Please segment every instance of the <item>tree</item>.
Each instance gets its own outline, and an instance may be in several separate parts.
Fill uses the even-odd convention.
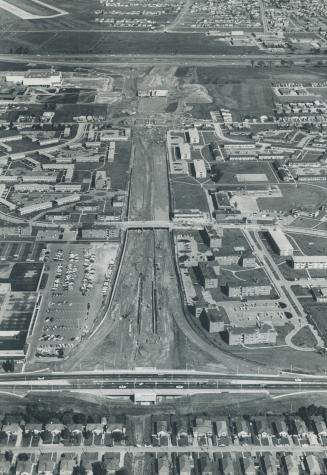
[[[3,368],[6,373],[10,372],[14,372],[15,366],[14,360],[6,360],[2,365]]]
[[[92,467],[93,475],[106,475],[107,472],[105,467],[103,463],[101,462],[96,462],[92,464]]]
[[[76,465],[73,470],[72,475],[86,475],[86,471],[84,466],[82,465]]]

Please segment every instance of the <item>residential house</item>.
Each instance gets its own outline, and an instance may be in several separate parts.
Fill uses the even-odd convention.
[[[291,423],[292,431],[293,429],[294,433],[302,437],[306,435],[307,435],[308,430],[304,421],[299,417],[294,417]]]
[[[108,423],[107,426],[107,434],[108,432],[111,436],[113,440],[118,442],[121,441],[125,433],[125,429],[122,423]]]
[[[308,472],[311,475],[320,475],[323,473],[318,460],[316,456],[312,454],[306,456],[305,464]]]
[[[235,418],[234,421],[235,432],[236,434],[239,438],[243,438],[250,437],[250,431],[247,423],[244,418],[240,416],[240,417]]]
[[[120,453],[118,452],[107,452],[103,455],[102,460],[104,468],[105,466],[106,472],[109,474],[113,474],[117,472],[115,471],[118,471],[120,467]]]
[[[224,419],[216,419],[214,423],[215,425],[216,431],[216,435],[219,437],[225,437],[229,435],[229,431],[227,421]]]
[[[208,454],[202,454],[200,457],[199,462],[200,470],[202,475],[213,475],[214,472],[213,463]]]
[[[315,433],[319,436],[327,436],[327,427],[325,422],[322,416],[314,416],[311,418],[313,425],[313,426]]]
[[[205,419],[198,417],[195,420],[195,425],[193,428],[193,434],[198,437],[205,436],[212,437],[212,423],[210,419]]]
[[[87,475],[93,475],[93,464],[97,462],[98,462],[99,457],[97,452],[83,452],[81,456],[81,465],[85,470]]]
[[[266,416],[257,416],[252,420],[253,424],[254,430],[256,434],[257,435],[265,438],[272,434],[269,426],[268,421]]]
[[[67,429],[69,433],[69,438],[71,442],[75,445],[79,445],[82,443],[83,439],[84,425],[82,424],[71,424],[67,426]]]
[[[1,453],[0,456],[0,475],[9,475],[9,474],[11,471],[11,463],[4,453]]]
[[[285,467],[286,474],[291,475],[299,475],[299,467],[294,455],[292,454],[288,454],[283,457],[284,468]]]
[[[41,424],[37,424],[29,423],[24,426],[24,432],[26,433],[30,433],[34,435],[39,435],[43,430],[43,425]]]
[[[222,458],[222,462],[223,474],[226,475],[234,475],[235,473],[235,469],[233,461],[230,453],[224,453]]]
[[[41,453],[39,457],[38,468],[38,474],[45,475],[53,475],[57,465],[57,454],[55,453]]]
[[[72,475],[73,470],[76,465],[75,453],[63,453],[60,460],[59,471],[60,475]]]
[[[286,423],[284,419],[280,416],[273,419],[271,421],[272,426],[277,437],[286,437],[288,436],[288,432]]]
[[[22,436],[22,430],[19,424],[17,423],[9,423],[11,424],[6,424],[2,426],[2,431],[6,433],[8,437],[8,440],[15,441],[15,445],[18,446],[21,444]]]
[[[189,455],[185,454],[180,454],[178,457],[179,474],[182,475],[191,475],[191,471],[194,465],[193,460]]]
[[[53,436],[61,434],[65,427],[62,423],[50,423],[45,426],[45,430],[49,431]]]
[[[156,435],[160,437],[163,436],[167,436],[168,434],[168,421],[164,420],[158,420],[160,421],[156,421],[155,425]]]
[[[244,475],[256,475],[257,473],[253,458],[250,456],[244,456],[241,463]]]
[[[265,453],[262,458],[262,464],[264,472],[267,475],[277,475],[277,465],[275,457],[270,453]]]
[[[157,463],[157,471],[158,475],[169,475],[170,471],[169,464],[168,455],[166,454],[161,454],[158,456]]]
[[[31,457],[25,454],[19,454],[17,458],[16,469],[16,475],[32,475],[33,471],[34,463],[31,458]]]

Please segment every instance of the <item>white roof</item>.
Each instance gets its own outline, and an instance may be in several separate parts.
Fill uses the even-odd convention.
[[[299,263],[305,263],[309,262],[318,263],[323,262],[323,263],[327,262],[327,257],[326,255],[318,256],[312,256],[303,255],[299,256],[293,256],[293,261]]]
[[[294,248],[293,247],[284,233],[281,229],[272,229],[274,230],[269,230],[269,233],[271,237],[277,246],[281,249],[288,249],[292,250]]]

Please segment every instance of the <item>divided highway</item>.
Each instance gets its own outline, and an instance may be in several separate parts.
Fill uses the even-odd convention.
[[[191,372],[154,372],[138,372],[126,371],[124,372],[87,372],[65,373],[25,373],[5,374],[0,376],[0,391],[11,392],[22,390],[26,392],[33,391],[87,391],[126,395],[144,391],[152,391],[158,394],[179,394],[209,392],[238,392],[242,391],[259,392],[270,392],[289,391],[293,392],[310,391],[327,391],[327,376],[314,376],[282,374],[278,375],[258,375],[236,374],[232,375],[211,373]]]

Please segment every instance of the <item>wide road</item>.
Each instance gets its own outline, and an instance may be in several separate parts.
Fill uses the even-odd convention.
[[[79,446],[73,446],[73,452],[77,455],[81,455],[85,453],[95,453],[99,455],[110,452],[116,453],[119,452],[134,454],[155,453],[180,453],[184,454],[201,453],[235,453],[242,454],[251,452],[252,454],[269,452],[274,453],[286,452],[301,455],[305,453],[318,453],[325,454],[327,448],[322,445],[310,445],[308,448],[301,445],[284,446],[270,444],[268,445],[228,445],[224,446],[210,445],[198,445],[178,446],[174,445],[162,446],[142,446],[120,445],[113,446],[101,445],[87,446],[83,445]],[[57,444],[48,444],[41,447],[10,447],[10,451],[14,454],[17,455],[23,452],[27,454],[54,453],[60,455],[69,452],[72,447],[69,447]],[[5,446],[3,449],[6,450]]]
[[[208,55],[156,54],[86,54],[80,55],[76,54],[60,55],[49,55],[44,56],[36,55],[0,55],[0,61],[26,63],[35,62],[39,64],[46,64],[60,66],[65,66],[69,65],[74,66],[105,66],[118,65],[129,66],[163,64],[174,64],[180,66],[186,66],[201,65],[205,66],[220,65],[249,65],[253,61],[267,61],[278,62],[286,60],[292,61],[295,64],[306,64],[306,60],[327,61],[327,56],[324,54],[288,54],[268,54],[264,53],[234,55],[232,54]]]
[[[162,391],[166,390],[181,393],[188,390],[198,393],[214,390],[215,391],[227,390],[232,392],[241,390],[266,391],[327,391],[327,376],[321,376],[281,374],[276,375],[254,374],[223,374],[192,371],[167,371],[157,372],[153,370],[149,372],[125,371],[121,371],[59,373],[24,373],[4,374],[0,376],[0,391],[7,391],[14,392],[20,389],[27,391],[102,390],[112,390],[116,393],[131,394],[138,390]]]

